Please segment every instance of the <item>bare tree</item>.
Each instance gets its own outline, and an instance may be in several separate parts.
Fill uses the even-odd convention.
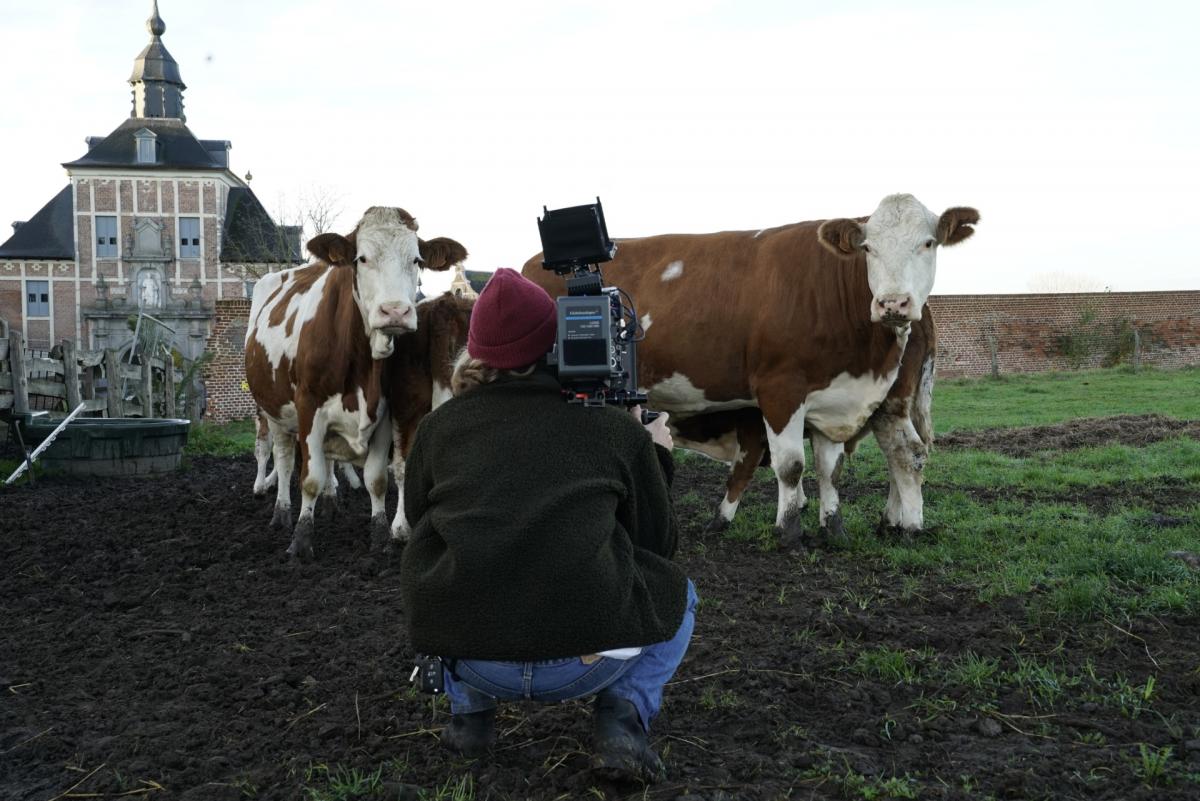
[[[1069,293],[1102,292],[1112,291],[1112,287],[1095,278],[1081,274],[1056,271],[1035,274],[1027,283],[1028,291],[1034,293]]]
[[[341,195],[326,187],[313,185],[289,198],[281,193],[277,198],[275,213],[271,215],[256,201],[236,217],[235,229],[227,232],[231,238],[229,245],[230,261],[240,267],[246,280],[256,280],[268,272],[284,268],[305,260],[304,243],[317,234],[334,230],[341,214]]]

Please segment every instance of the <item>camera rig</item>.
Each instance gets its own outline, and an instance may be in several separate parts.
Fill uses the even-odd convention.
[[[646,395],[638,391],[636,345],[643,335],[632,299],[618,287],[605,287],[599,264],[612,260],[618,247],[608,236],[601,203],[598,197],[596,203],[553,210],[543,207],[543,216],[537,220],[543,249],[543,267],[565,277],[567,294],[557,298],[557,335],[554,347],[546,362],[556,369],[567,401],[592,406],[609,404],[630,407],[646,403]],[[646,423],[658,415],[647,412],[643,416]]]

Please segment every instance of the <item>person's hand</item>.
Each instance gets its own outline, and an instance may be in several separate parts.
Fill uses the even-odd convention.
[[[669,450],[674,448],[673,439],[667,423],[670,414],[660,411],[657,418],[644,426],[655,443]],[[635,406],[629,411],[640,424],[642,417],[642,406]]]

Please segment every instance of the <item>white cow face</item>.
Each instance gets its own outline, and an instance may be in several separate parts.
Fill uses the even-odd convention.
[[[825,221],[818,230],[818,237],[822,245],[840,257],[851,258],[861,253],[865,256],[869,285],[873,294],[870,311],[871,321],[900,327],[921,319],[921,311],[932,289],[936,271],[937,246],[956,244],[972,235],[980,216],[976,210],[969,208],[952,208],[937,217],[911,195],[902,194],[885,197],[865,224],[847,218]]]
[[[401,208],[370,207],[348,238],[335,234],[321,234],[308,243],[308,249],[317,257],[335,266],[342,266],[355,271],[355,300],[360,309],[371,344],[373,357],[377,359],[389,356],[393,349],[390,336],[415,331],[417,327],[416,300],[421,269],[444,270],[466,258],[466,249],[454,240],[439,238],[425,242],[418,237],[416,220]]]

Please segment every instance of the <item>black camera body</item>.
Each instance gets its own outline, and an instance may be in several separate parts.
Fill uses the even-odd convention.
[[[567,401],[591,406],[616,405],[630,407],[646,403],[646,395],[638,391],[636,345],[643,336],[632,300],[618,287],[605,287],[599,265],[612,259],[618,247],[608,236],[601,203],[598,197],[594,204],[545,211],[538,222],[543,251],[543,267],[566,277],[567,296],[557,297],[557,333],[555,345],[547,357],[547,363],[556,370]],[[657,414],[645,413],[644,420],[648,422]]]

